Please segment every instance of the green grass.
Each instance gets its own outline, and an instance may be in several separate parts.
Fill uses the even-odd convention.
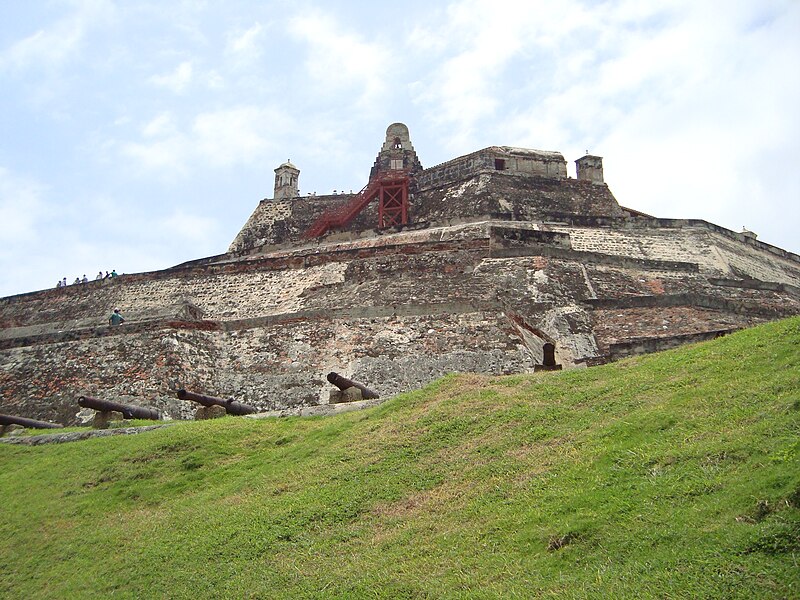
[[[796,318],[731,335],[712,342],[587,370],[509,377],[451,376],[370,410],[325,418],[256,421],[236,418],[187,423],[142,434],[36,447],[0,446],[0,598],[554,598],[787,598],[800,596],[800,319]]]

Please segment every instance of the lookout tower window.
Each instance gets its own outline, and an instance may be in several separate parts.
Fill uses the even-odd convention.
[[[402,149],[402,143],[399,137],[396,137],[394,140],[394,149]]]
[[[495,169],[499,171],[505,170],[506,168],[506,163],[505,159],[495,159]]]

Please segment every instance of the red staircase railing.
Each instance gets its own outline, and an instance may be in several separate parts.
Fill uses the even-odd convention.
[[[309,239],[319,237],[325,234],[329,229],[345,227],[374,199],[380,197],[382,201],[379,213],[379,227],[398,224],[405,224],[407,220],[407,213],[406,209],[408,194],[408,184],[409,178],[407,170],[395,170],[381,173],[367,184],[364,188],[352,197],[348,203],[341,207],[323,213],[304,234],[302,238]],[[401,197],[404,205],[401,218],[394,217],[387,222],[383,211],[396,213],[400,210],[394,207],[398,197],[396,190],[399,186],[405,190]],[[388,205],[384,208],[383,198],[384,194],[392,204],[392,210]],[[387,193],[391,189],[391,194]]]

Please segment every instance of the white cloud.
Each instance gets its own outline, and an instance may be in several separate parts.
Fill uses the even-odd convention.
[[[396,68],[404,60],[401,51],[393,56],[388,46],[367,42],[356,34],[348,32],[346,26],[326,12],[309,10],[288,20],[288,30],[291,36],[306,43],[308,53],[305,62],[305,67],[312,80],[307,86],[309,94],[319,94],[329,97],[345,93],[344,100],[351,100],[363,110],[375,110],[388,91],[388,79],[391,75],[392,68]]]
[[[142,136],[148,138],[174,134],[176,131],[176,126],[170,113],[165,112],[160,114],[144,125],[142,129]]]
[[[156,171],[161,173],[166,179],[171,180],[183,177],[188,174],[189,168],[187,161],[190,148],[187,140],[184,136],[176,135],[167,138],[146,143],[131,142],[122,144],[121,149],[123,156],[132,159],[139,168],[148,171]]]
[[[10,250],[8,245],[17,243],[34,241],[38,240],[37,225],[46,215],[46,207],[42,197],[47,187],[35,181],[15,175],[5,168],[0,167],[0,224],[0,246],[4,247],[5,251]]]
[[[189,214],[183,211],[177,211],[158,221],[157,228],[165,234],[171,237],[176,237],[186,240],[193,241],[197,239],[208,239],[213,237],[217,232],[218,227],[216,221],[210,218]]]
[[[150,82],[158,86],[164,87],[177,94],[181,93],[188,87],[192,80],[193,76],[193,66],[191,61],[184,61],[177,66],[172,72],[161,75],[154,75],[149,78]]]
[[[439,65],[412,86],[414,103],[425,110],[431,122],[437,127],[457,132],[450,136],[449,146],[456,150],[474,145],[474,133],[480,121],[498,117],[506,99],[497,90],[523,89],[531,84],[530,80],[554,71],[552,49],[573,32],[581,21],[580,12],[572,3],[551,4],[539,1],[511,0],[498,11],[497,6],[476,0],[468,0],[463,2],[451,3],[438,19],[414,30],[410,39],[415,40],[427,39],[432,40],[421,53],[415,45],[407,45],[407,51],[416,54],[417,61],[424,61],[429,50],[439,55]],[[512,61],[524,59],[521,72],[506,73]],[[505,76],[514,77],[514,82],[504,81]]]
[[[0,69],[9,68],[16,70],[26,70],[37,67],[50,68],[59,67],[75,57],[82,48],[86,37],[92,29],[102,27],[115,18],[115,6],[108,0],[82,0],[73,3],[75,7],[74,12],[65,17],[30,34],[14,43],[0,54]]]
[[[168,113],[162,113],[145,123],[141,129],[142,141],[116,143],[122,155],[133,160],[138,167],[145,170],[159,172],[168,179],[184,177],[194,170],[202,169],[207,167],[222,168],[240,164],[256,164],[265,160],[268,153],[275,149],[277,139],[281,138],[293,129],[293,120],[283,112],[270,107],[241,106],[231,109],[201,113],[189,122],[179,123]]]
[[[257,58],[261,53],[261,41],[263,29],[260,23],[256,22],[253,26],[243,32],[229,33],[226,49],[229,53],[244,55],[251,59]]]
[[[204,82],[207,87],[212,90],[221,90],[225,88],[226,83],[224,78],[215,70],[211,70],[205,74],[204,78]]]
[[[269,135],[271,130],[282,129],[282,124],[277,124],[285,118],[277,113],[265,108],[246,106],[233,109],[201,114],[196,117],[192,126],[192,135],[197,153],[209,164],[217,166],[226,166],[236,163],[250,163],[264,155],[269,143],[265,135]]]

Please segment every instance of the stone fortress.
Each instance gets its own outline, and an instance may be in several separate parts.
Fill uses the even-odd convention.
[[[156,409],[173,418],[187,418],[195,407],[176,398],[175,391],[182,388],[244,402],[266,411],[328,402],[327,372],[336,371],[387,396],[417,388],[449,372],[527,373],[546,363],[573,369],[718,336],[737,329],[800,312],[800,257],[759,241],[749,232],[737,233],[701,220],[660,219],[620,206],[603,180],[602,158],[588,155],[577,160],[577,178],[568,177],[565,158],[559,153],[502,146],[489,147],[424,170],[403,124],[390,125],[366,186],[359,194],[299,195],[299,169],[288,162],[276,168],[274,198],[262,200],[225,253],[162,270],[0,299],[0,412],[70,424],[76,423],[76,398],[83,394]],[[128,321],[113,329],[104,321],[113,307],[121,307]]]

